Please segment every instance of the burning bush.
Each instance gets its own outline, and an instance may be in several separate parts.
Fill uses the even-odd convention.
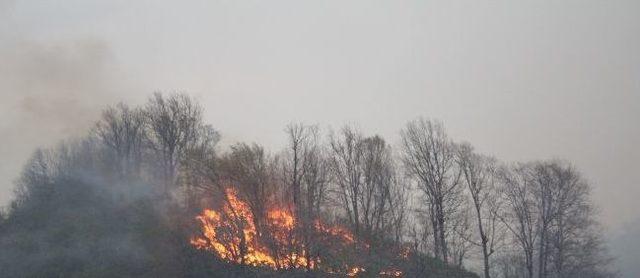
[[[224,195],[225,202],[219,210],[205,209],[197,218],[202,228],[201,233],[191,239],[191,244],[197,248],[213,252],[220,258],[230,263],[245,265],[267,267],[273,269],[289,269],[300,268],[334,273],[355,274],[364,270],[362,267],[345,262],[341,263],[339,258],[351,255],[355,250],[369,248],[366,244],[356,242],[353,234],[343,227],[328,225],[319,220],[315,220],[312,229],[317,244],[315,249],[305,245],[296,232],[298,225],[297,221],[293,214],[286,209],[274,207],[268,210],[266,214],[266,226],[261,230],[257,228],[255,217],[247,203],[239,198],[236,189],[226,188]]]
[[[255,216],[247,202],[241,199],[236,189],[229,187],[224,190],[222,204],[216,209],[205,209],[196,217],[200,230],[190,239],[190,244],[197,249],[211,254],[230,265],[248,266],[279,271],[306,271],[307,275],[322,276],[350,276],[407,277],[419,276],[428,273],[434,277],[476,277],[460,269],[449,268],[438,261],[414,252],[407,246],[390,243],[383,249],[374,250],[365,240],[357,238],[350,230],[339,225],[330,225],[318,219],[314,220],[311,228],[313,240],[306,243],[297,231],[301,228],[294,214],[287,209],[276,206],[271,207],[265,214],[265,223],[262,229],[255,223],[261,223]]]
[[[361,138],[345,130],[343,142],[331,142],[332,155],[320,141],[316,128],[296,124],[288,128],[289,148],[278,157],[271,156],[259,145],[236,144],[221,156],[215,151],[219,136],[214,129],[202,122],[201,107],[185,95],[163,96],[156,93],[144,107],[133,108],[123,105],[108,109],[90,136],[51,150],[37,151],[26,166],[18,182],[17,194],[6,214],[0,214],[0,268],[6,277],[276,277],[385,276],[474,277],[403,245],[407,194],[394,176],[389,149],[381,138]],[[218,205],[203,210],[203,202]]]

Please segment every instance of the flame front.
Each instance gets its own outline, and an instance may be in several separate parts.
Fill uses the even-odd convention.
[[[266,248],[260,244],[257,238],[258,236],[253,216],[247,204],[237,198],[237,194],[235,190],[228,188],[225,193],[228,201],[222,208],[222,213],[208,209],[204,210],[203,214],[197,217],[202,226],[203,232],[201,237],[196,237],[191,240],[191,244],[200,249],[206,249],[215,252],[220,258],[229,262],[257,266],[265,266],[276,267],[276,262],[273,257],[269,255]]]
[[[236,190],[228,187],[225,191],[226,201],[219,212],[211,209],[205,209],[202,214],[196,217],[202,228],[202,234],[191,239],[191,244],[199,249],[211,251],[220,258],[230,263],[268,267],[274,269],[287,269],[294,268],[317,269],[322,260],[317,256],[310,256],[307,246],[294,234],[297,225],[295,216],[286,209],[274,208],[267,210],[265,217],[266,223],[257,222],[248,204],[239,198]],[[315,232],[321,233],[346,246],[354,244],[354,236],[347,230],[341,227],[325,225],[317,219],[314,223]],[[344,266],[347,271],[363,268],[348,266]],[[256,228],[257,224],[262,228]]]

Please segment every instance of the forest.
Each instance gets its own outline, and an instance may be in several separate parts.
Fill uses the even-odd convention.
[[[0,277],[400,277],[595,278],[616,277],[598,219],[598,209],[591,198],[591,185],[571,162],[558,159],[520,162],[504,162],[490,155],[477,152],[471,144],[450,138],[441,121],[423,117],[410,120],[401,128],[397,145],[378,135],[365,133],[354,124],[328,130],[309,123],[292,123],[282,128],[287,144],[281,150],[269,150],[258,143],[236,142],[223,147],[220,143],[222,132],[204,120],[204,107],[188,94],[154,94],[140,107],[122,103],[106,108],[93,128],[82,137],[70,138],[52,148],[35,150],[16,181],[14,199],[0,214]]]

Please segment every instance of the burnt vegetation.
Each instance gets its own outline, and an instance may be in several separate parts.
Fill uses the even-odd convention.
[[[296,123],[285,127],[286,148],[273,153],[258,144],[236,143],[225,149],[217,146],[221,134],[203,121],[202,107],[187,95],[154,95],[141,107],[120,104],[107,109],[88,135],[61,143],[56,148],[35,151],[16,183],[15,198],[0,217],[0,272],[4,277],[340,277],[344,276],[461,277],[613,277],[610,260],[601,238],[588,183],[570,163],[558,160],[508,164],[475,152],[471,144],[452,141],[440,122],[421,118],[409,122],[400,132],[400,143],[394,147],[379,135],[369,135],[350,125],[335,131],[323,132],[316,126]]]

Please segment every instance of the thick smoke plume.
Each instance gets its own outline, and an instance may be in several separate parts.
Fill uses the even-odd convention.
[[[102,40],[89,38],[51,42],[42,42],[23,38],[12,40],[0,40],[0,92],[2,99],[0,106],[4,116],[0,120],[0,137],[3,141],[0,145],[0,156],[13,159],[3,159],[0,165],[0,202],[6,204],[10,197],[8,189],[19,172],[20,166],[34,149],[39,146],[51,146],[56,142],[65,138],[83,135],[99,116],[104,103],[113,103],[122,99],[128,83],[115,64],[109,45]]]

